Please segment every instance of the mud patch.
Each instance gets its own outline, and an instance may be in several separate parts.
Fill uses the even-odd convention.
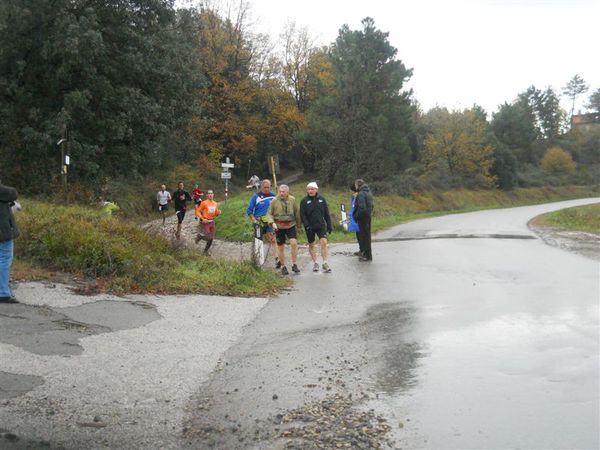
[[[600,235],[592,233],[577,231],[570,231],[552,227],[547,227],[539,226],[536,222],[537,218],[533,218],[528,224],[529,228],[541,238],[548,245],[579,254],[594,260],[600,261]]]
[[[43,377],[20,374],[16,374],[0,371],[0,399],[7,399],[17,397],[26,393],[43,384],[44,382]]]

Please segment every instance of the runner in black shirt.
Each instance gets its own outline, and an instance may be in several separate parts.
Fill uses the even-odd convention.
[[[187,202],[192,200],[189,192],[185,191],[183,182],[179,182],[178,186],[178,190],[174,191],[172,195],[172,198],[174,202],[177,217],[178,221],[176,233],[176,239],[179,240],[180,236],[182,223],[184,219],[187,207]]]

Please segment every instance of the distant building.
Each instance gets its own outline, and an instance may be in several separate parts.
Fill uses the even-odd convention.
[[[571,122],[571,129],[577,129],[584,132],[588,132],[594,130],[600,130],[600,113],[596,113],[582,114],[573,115]]]

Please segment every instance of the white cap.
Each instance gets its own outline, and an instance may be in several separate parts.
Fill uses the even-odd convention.
[[[312,182],[308,183],[306,187],[309,188],[313,188],[318,189],[318,186],[316,182]]]

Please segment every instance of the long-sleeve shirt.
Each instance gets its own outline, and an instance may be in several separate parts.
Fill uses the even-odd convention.
[[[246,211],[248,216],[253,216],[257,218],[262,217],[267,215],[268,211],[271,201],[275,198],[275,194],[272,191],[267,194],[263,194],[262,192],[256,192],[251,198]]]
[[[172,195],[174,201],[176,211],[186,211],[187,206],[187,202],[192,200],[188,191],[178,189],[178,190],[174,191]]]
[[[218,203],[213,200],[208,199],[201,202],[196,209],[196,215],[200,220],[204,220],[213,221],[221,212],[218,207]]]
[[[275,223],[279,228],[286,229],[292,228],[294,226],[302,224],[299,206],[294,197],[288,194],[287,200],[283,200],[280,196],[276,196],[270,203],[267,218],[268,223]]]
[[[318,194],[312,197],[307,195],[301,202],[300,207],[300,211],[304,228],[320,229],[324,229],[331,233],[332,227],[330,214],[326,200]]]

